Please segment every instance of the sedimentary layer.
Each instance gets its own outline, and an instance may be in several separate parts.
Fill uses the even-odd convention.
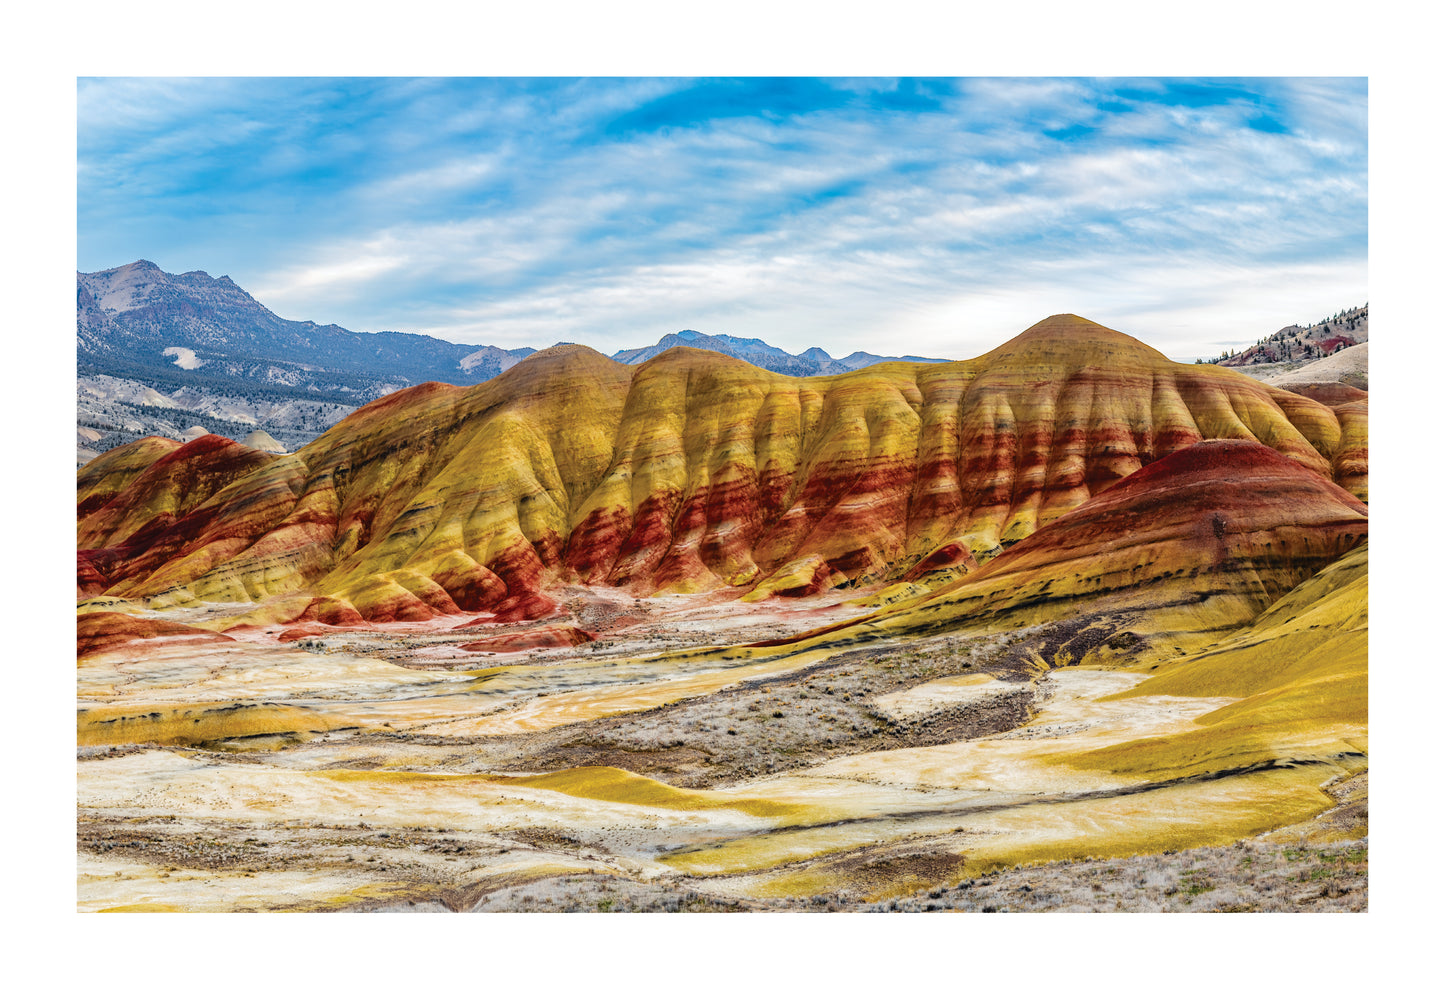
[[[149,439],[98,458],[79,472],[79,593],[144,599],[157,608],[194,600],[265,603],[247,622],[303,621],[339,625],[484,611],[503,621],[539,616],[554,608],[546,590],[559,582],[609,584],[641,593],[743,587],[756,597],[904,578],[946,583],[1112,489],[1122,479],[1204,439],[1236,439],[1262,444],[1328,489],[1366,492],[1365,402],[1329,406],[1211,365],[1177,365],[1137,340],[1075,316],[1054,316],[980,358],[947,364],[886,364],[832,377],[798,379],[772,374],[723,355],[677,347],[634,369],[575,345],[536,354],[491,381],[469,388],[428,383],[365,406],[296,454],[275,457],[213,436],[171,449]]]
[[[1020,626],[1106,615],[1090,635],[1078,636],[1066,657],[1049,657],[1049,662],[1076,662],[1090,656],[1115,658],[1141,648],[1141,637],[1205,636],[1246,624],[1314,574],[1367,541],[1368,507],[1338,486],[1262,444],[1244,440],[1211,440],[1192,445],[1140,470],[967,575],[929,593],[885,606],[867,625],[887,634],[935,632],[962,625],[989,622]]]

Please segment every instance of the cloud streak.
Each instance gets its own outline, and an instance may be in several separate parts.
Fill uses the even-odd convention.
[[[1216,353],[1221,339],[1248,342],[1282,325],[1365,301],[1367,189],[1364,80],[464,80],[254,80],[82,80],[79,90],[79,265],[89,271],[146,256],[168,269],[227,273],[281,314],[364,329],[417,330],[465,342],[541,346],[563,338],[615,350],[684,328],[762,337],[779,346],[974,356],[1054,311],[1072,311],[1139,334],[1177,360]]]

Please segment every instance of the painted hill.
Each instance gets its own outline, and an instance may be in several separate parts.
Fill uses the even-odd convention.
[[[1018,658],[1037,673],[1081,663],[1153,674],[1108,701],[1147,696],[1234,698],[1181,729],[1062,751],[1043,757],[1046,764],[1158,782],[1355,758],[1368,751],[1368,511],[1365,505],[1290,458],[1248,440],[1206,440],[1145,467],[960,579],[923,596],[907,597],[907,588],[891,589],[901,599],[867,617],[764,646],[770,655],[840,649],[962,632],[977,635],[1022,629]]]
[[[1070,757],[1069,762],[1079,768],[1104,768],[1116,773],[1140,773],[1155,778],[1176,778],[1240,767],[1335,757],[1368,751],[1368,547],[1360,546],[1284,595],[1247,625],[1203,649],[1164,665],[1158,674],[1122,696],[1235,696],[1241,699],[1200,718],[1192,731],[1114,745]]]
[[[121,613],[95,612],[77,616],[77,659],[84,660],[88,655],[111,650],[136,640],[184,637],[211,643],[234,642],[233,638],[175,622],[141,618]]]
[[[494,612],[500,621],[545,614],[554,607],[547,590],[559,582],[611,583],[640,593],[740,587],[755,595],[805,593],[832,586],[966,573],[1150,465],[1207,438],[1263,443],[1329,490],[1335,481],[1364,492],[1367,464],[1342,424],[1338,410],[1211,365],[1179,365],[1134,339],[1076,316],[1060,314],[975,360],[942,364],[889,363],[827,378],[782,377],[714,352],[676,347],[635,368],[578,346],[560,346],[531,356],[495,379],[467,389],[435,383],[404,390],[364,407],[291,456],[274,457],[213,436],[168,451],[158,442],[101,456],[78,472],[80,593],[149,599],[157,607],[206,600],[266,603],[246,620],[347,622],[411,619],[462,610]]]
[[[283,454],[287,452],[285,447],[263,430],[254,430],[241,441],[244,445],[261,451]]]
[[[1103,616],[1073,647],[1074,662],[1101,649],[1139,648],[1141,635],[1170,643],[1238,627],[1252,620],[1295,587],[1363,543],[1368,535],[1368,510],[1363,503],[1310,469],[1251,439],[1201,441],[1146,466],[973,571],[925,597],[886,607],[872,624],[891,633],[935,632],[966,623],[1038,624]]]

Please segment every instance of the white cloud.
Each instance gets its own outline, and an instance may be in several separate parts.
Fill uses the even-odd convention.
[[[442,164],[381,179],[359,190],[358,197],[390,203],[398,199],[411,202],[475,187],[488,178],[497,176],[502,168],[502,156],[485,154],[461,157]]]
[[[321,295],[330,295],[388,272],[404,268],[408,260],[405,256],[381,254],[379,249],[360,256],[310,266],[287,269],[272,275],[273,280],[259,283],[251,293],[273,308],[273,303],[289,304],[294,309],[298,301],[309,301]]]
[[[1056,310],[1098,318],[1154,314],[1178,357],[1220,337],[1221,306],[1237,305],[1251,340],[1288,308],[1287,322],[1362,301],[1365,183],[1361,101],[1331,118],[1341,87],[1317,81],[1260,84],[1290,128],[1281,134],[1248,129],[1253,103],[1192,109],[1130,96],[1128,113],[1104,109],[1110,85],[1082,80],[963,79],[941,113],[864,112],[855,105],[777,117],[722,116],[696,124],[608,136],[607,124],[622,113],[690,85],[686,80],[528,82],[419,80],[376,86],[351,130],[330,124],[334,83],[312,81],[293,120],[263,109],[279,84],[271,80],[249,104],[225,86],[103,87],[90,102],[92,118],[109,105],[141,130],[104,164],[82,154],[82,188],[149,190],[159,197],[210,161],[236,168],[236,149],[259,140],[258,152],[207,202],[243,227],[262,217],[271,248],[249,264],[223,264],[264,303],[284,305],[288,314],[360,329],[418,329],[467,342],[538,345],[562,338],[636,347],[682,327],[760,337],[789,348],[900,350],[966,358]],[[860,99],[889,86],[865,79],[849,87]],[[225,133],[212,133],[218,107],[227,112]]]

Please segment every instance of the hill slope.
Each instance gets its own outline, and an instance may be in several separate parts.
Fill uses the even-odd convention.
[[[1368,548],[1362,545],[1298,586],[1237,632],[1170,664],[1157,675],[1121,696],[1236,696],[1242,699],[1198,719],[1198,730],[1138,741],[1074,756],[1070,761],[1079,766],[1176,777],[1275,760],[1300,760],[1365,749],[1368,730]]]
[[[293,455],[239,454],[217,437],[196,456],[166,455],[140,470],[145,457],[117,450],[80,471],[80,490],[91,492],[78,530],[83,592],[147,598],[162,606],[196,599],[268,602],[253,620],[384,621],[482,609],[510,619],[548,612],[547,588],[562,580],[612,584],[640,591],[748,587],[755,595],[805,593],[834,585],[966,572],[1142,468],[1206,438],[1243,439],[1265,444],[1315,477],[1364,491],[1366,465],[1343,431],[1337,410],[1210,365],[1176,365],[1139,341],[1076,316],[1060,314],[975,360],[942,364],[886,364],[820,380],[779,376],[716,353],[676,347],[634,369],[577,345],[552,348],[471,389],[433,383],[399,392],[363,408]],[[204,500],[176,494],[196,487],[184,470],[210,479]],[[131,472],[122,485],[105,479],[113,462]]]
[[[1216,362],[1223,366],[1241,367],[1325,358],[1340,351],[1368,341],[1368,305],[1344,311],[1306,327],[1295,325],[1282,328],[1246,350]]]
[[[999,555],[977,570],[923,597],[885,607],[869,624],[892,635],[943,631],[966,624],[1001,623],[1013,626],[1063,622],[1091,632],[1075,636],[1064,662],[1139,650],[1149,637],[1153,649],[1244,625],[1304,581],[1366,541],[1369,512],[1363,503],[1292,459],[1250,440],[1207,440],[1178,451],[1142,469]]]

